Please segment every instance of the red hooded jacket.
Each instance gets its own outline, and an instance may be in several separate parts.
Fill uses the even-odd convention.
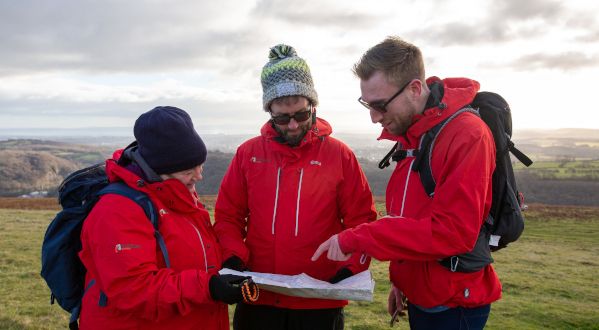
[[[79,255],[87,270],[86,285],[94,278],[96,283],[84,294],[80,319],[80,329],[229,329],[227,305],[211,299],[208,286],[210,277],[218,271],[222,262],[220,249],[210,223],[209,214],[201,204],[196,205],[193,197],[182,183],[174,178],[160,182],[137,184],[141,179],[127,169],[117,165],[115,160],[110,159],[105,163],[110,182],[123,181],[128,185],[147,194],[160,214],[159,229],[167,247],[171,268],[167,268],[154,234],[154,228],[142,209],[133,201],[123,196],[111,194],[102,196],[84,223],[81,236],[82,250]],[[107,297],[107,306],[99,306],[100,289]],[[122,151],[117,151],[113,158],[118,159]]]
[[[365,253],[379,260],[390,260],[390,279],[407,297],[412,303],[427,308],[438,306],[454,307],[458,306],[471,307],[486,305],[501,298],[501,284],[492,266],[488,265],[481,271],[470,273],[452,272],[438,263],[438,259],[467,252],[473,249],[483,222],[488,215],[492,199],[492,176],[495,166],[495,146],[491,132],[483,121],[474,114],[464,113],[451,120],[440,133],[432,150],[431,166],[436,185],[434,197],[430,198],[425,192],[418,174],[410,169],[415,157],[410,157],[398,162],[388,184],[386,195],[386,209],[388,215],[375,222],[345,231],[339,235],[340,246],[344,252]],[[399,141],[402,149],[418,149],[421,136],[434,126],[471,102],[479,89],[479,83],[465,78],[443,79],[444,93],[442,101],[447,107],[443,109],[436,107],[425,110],[423,114],[414,116],[412,124],[404,136],[397,137],[384,130],[381,138]],[[440,79],[434,77],[427,80],[428,85]]]
[[[324,257],[312,263],[311,257],[321,242],[338,232],[376,219],[373,197],[365,177],[353,153],[345,144],[329,136],[332,130],[327,122],[319,118],[307,133],[299,146],[292,148],[275,140],[279,136],[269,122],[262,127],[261,136],[248,140],[239,147],[221,184],[215,208],[215,230],[223,248],[224,260],[233,255],[240,257],[251,271],[291,275],[303,273],[322,280],[329,280],[341,267],[347,267],[355,274],[368,268],[370,260],[357,254],[347,262],[333,262]],[[303,309],[335,308],[346,305],[348,301],[299,298],[261,291],[257,303],[284,308]]]

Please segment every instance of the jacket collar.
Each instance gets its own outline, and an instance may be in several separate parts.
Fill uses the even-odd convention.
[[[179,181],[175,179],[170,179],[159,182],[149,182],[144,179],[133,171],[125,167],[118,164],[118,160],[122,157],[123,149],[114,152],[112,158],[106,161],[106,172],[110,182],[122,181],[131,187],[148,194],[154,202],[158,202],[163,205],[157,205],[158,208],[166,207],[179,213],[189,213],[197,211],[198,207],[203,208],[203,205],[197,200],[197,196],[192,196],[188,189]]]

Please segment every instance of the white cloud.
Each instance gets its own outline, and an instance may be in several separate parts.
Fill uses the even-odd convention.
[[[363,124],[370,119],[355,101],[359,95],[358,81],[351,75],[351,68],[365,50],[389,35],[398,35],[418,45],[424,53],[428,74],[442,76],[468,76],[480,81],[484,88],[506,93],[509,102],[528,110],[519,114],[514,127],[533,127],[599,125],[588,119],[585,103],[572,95],[578,95],[579,85],[590,86],[599,72],[599,25],[596,21],[599,4],[583,0],[559,1],[486,0],[477,2],[463,0],[439,1],[409,1],[383,0],[372,3],[359,0],[337,1],[332,0],[188,1],[149,0],[145,1],[59,1],[45,2],[25,0],[0,2],[0,106],[0,127],[87,126],[90,122],[102,126],[130,125],[140,113],[158,105],[176,105],[190,111],[203,130],[257,132],[266,115],[261,110],[260,70],[267,60],[269,47],[282,42],[292,45],[310,66],[321,101],[319,113],[332,123],[335,131],[376,131],[377,126]],[[565,118],[551,109],[570,104],[570,115]],[[549,89],[551,97],[538,97]],[[544,121],[537,120],[542,112]]]

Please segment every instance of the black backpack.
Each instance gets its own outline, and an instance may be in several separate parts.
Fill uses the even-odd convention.
[[[411,170],[418,172],[424,188],[429,197],[433,198],[436,184],[432,172],[430,161],[433,146],[438,135],[448,122],[465,112],[475,113],[490,127],[496,147],[496,168],[492,177],[492,203],[489,215],[481,228],[477,241],[473,250],[467,253],[442,259],[438,262],[452,271],[465,272],[472,272],[480,270],[485,266],[493,261],[490,252],[499,250],[518,239],[524,230],[524,219],[521,212],[523,200],[522,195],[518,192],[510,157],[510,152],[527,167],[532,164],[531,159],[517,149],[511,140],[512,128],[511,111],[508,104],[503,97],[495,93],[489,92],[478,92],[472,103],[454,114],[432,128],[422,136],[418,150],[411,151],[416,156]],[[397,150],[397,143],[379,164],[380,169],[389,166],[389,158],[398,161],[405,158],[409,152],[405,150]]]
[[[83,222],[101,196],[107,194],[116,194],[124,196],[136,202],[144,211],[155,230],[155,236],[161,249],[166,265],[170,267],[168,255],[164,241],[158,230],[158,214],[151,201],[147,195],[122,183],[109,183],[105,171],[105,164],[99,164],[76,171],[69,175],[61,184],[58,189],[59,195],[58,199],[63,209],[55,217],[47,228],[42,245],[42,265],[41,274],[51,291],[51,305],[56,300],[61,307],[71,314],[69,329],[77,329],[82,298],[86,291],[95,283],[95,279],[85,286],[85,268],[79,258],[78,253],[82,247],[80,238]],[[99,306],[105,306],[107,302],[106,296],[101,292]]]

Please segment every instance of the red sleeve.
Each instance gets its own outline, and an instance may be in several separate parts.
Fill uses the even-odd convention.
[[[433,151],[438,159],[443,159],[439,166],[433,167],[435,177],[437,181],[435,195],[430,203],[431,212],[425,217],[384,217],[372,223],[342,232],[339,236],[340,246],[344,252],[364,252],[379,260],[433,260],[470,251],[474,246],[484,219],[488,213],[491,202],[491,180],[495,165],[495,146],[490,131],[479,119],[479,124],[464,134],[454,127],[453,132],[439,137]],[[420,184],[420,178],[412,171],[410,185]],[[417,198],[410,194],[414,192],[413,187],[408,193],[408,198]],[[442,138],[446,139],[443,144],[439,143]],[[471,124],[472,120],[464,123]]]
[[[157,245],[153,227],[140,207],[134,202],[122,196],[114,195],[103,196],[86,220],[82,238],[83,244],[88,248],[97,277],[96,280],[106,295],[110,306],[125,313],[153,321],[158,321],[180,315],[188,314],[199,304],[215,302],[210,297],[208,285],[211,274],[195,269],[176,271],[166,268],[159,268],[157,264],[156,245]],[[116,244],[126,247],[117,253]]]
[[[214,229],[218,238],[223,251],[223,261],[234,255],[240,258],[247,265],[249,258],[249,251],[244,242],[246,231],[247,218],[249,211],[248,207],[247,184],[241,168],[241,157],[239,149],[231,163],[221,183],[215,206],[215,220]]]
[[[353,228],[361,224],[371,222],[376,220],[377,215],[371,190],[364,174],[355,156],[349,148],[345,147],[343,159],[343,183],[340,188],[338,200],[338,207],[340,211],[344,229]],[[370,261],[370,257],[364,254],[355,254],[346,262],[341,264],[341,267],[347,267],[354,275],[369,268]]]

